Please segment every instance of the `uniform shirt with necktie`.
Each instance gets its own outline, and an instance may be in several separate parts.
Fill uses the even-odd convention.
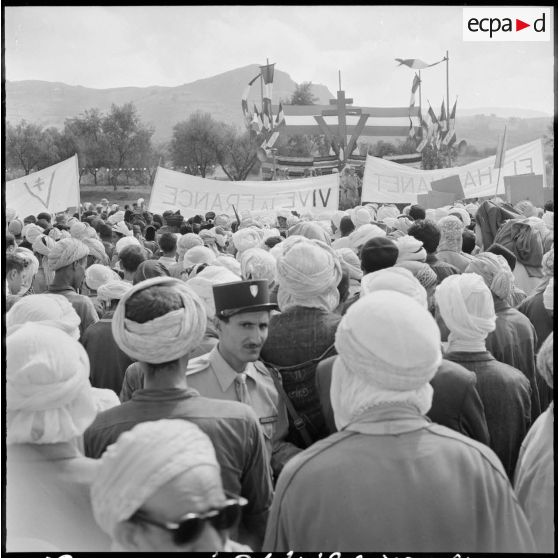
[[[188,386],[198,391],[202,396],[219,399],[238,401],[248,404],[255,412],[262,428],[273,471],[276,478],[285,463],[293,456],[303,450],[285,441],[288,431],[288,416],[286,407],[276,388],[270,371],[260,362],[248,362],[243,373],[238,373],[227,363],[220,353],[217,346],[210,352],[190,361],[186,373]]]

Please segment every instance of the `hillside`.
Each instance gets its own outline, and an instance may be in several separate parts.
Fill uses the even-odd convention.
[[[23,119],[46,126],[62,127],[66,118],[76,116],[87,109],[98,108],[103,112],[109,110],[112,103],[119,105],[129,102],[134,103],[142,120],[155,128],[154,141],[164,141],[170,139],[173,126],[197,110],[210,112],[215,119],[239,126],[243,125],[240,102],[243,91],[248,82],[259,73],[258,65],[252,65],[175,87],[132,87],[109,89],[95,89],[52,82],[36,81],[6,81],[6,120],[13,124]],[[273,104],[289,97],[295,89],[296,84],[287,73],[275,69],[273,92]],[[326,86],[315,84],[312,91],[320,103],[327,104],[333,96]],[[251,89],[248,99],[250,107],[255,100],[260,107],[260,88],[258,80]]]

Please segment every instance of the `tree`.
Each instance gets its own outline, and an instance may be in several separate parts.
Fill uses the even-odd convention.
[[[209,113],[197,111],[185,121],[180,122],[174,126],[170,149],[174,165],[178,167],[184,167],[187,174],[206,176],[209,167],[218,163],[217,148],[221,140],[222,124],[216,122]]]
[[[22,168],[27,176],[32,170],[37,170],[49,165],[48,160],[53,157],[52,141],[48,138],[40,125],[29,123],[23,120],[15,126],[8,123],[6,130],[6,154],[9,164],[17,168]]]
[[[287,103],[293,105],[312,105],[317,103],[318,99],[313,93],[312,90],[312,82],[302,82],[301,84],[297,84],[293,93]]]
[[[216,144],[216,157],[219,164],[227,176],[230,180],[239,181],[245,180],[257,160],[257,150],[262,141],[260,135],[252,130],[249,130],[239,134],[235,128],[227,125],[223,125],[220,136]]]
[[[102,118],[101,128],[108,149],[107,156],[107,166],[113,170],[109,175],[109,180],[116,190],[117,180],[122,168],[130,168],[148,154],[151,148],[151,138],[154,132],[153,128],[144,125],[137,114],[136,106],[132,103],[128,103],[121,106],[112,105],[109,113]]]
[[[110,157],[108,151],[108,142],[102,130],[103,117],[100,113],[98,109],[91,109],[74,118],[66,119],[64,130],[68,143],[73,144],[75,150],[78,154],[80,165],[80,178],[83,173],[88,172],[93,175],[95,184],[97,184],[97,174],[99,168],[109,165]]]

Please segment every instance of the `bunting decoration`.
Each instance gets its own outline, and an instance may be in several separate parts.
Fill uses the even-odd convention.
[[[263,125],[266,130],[273,130],[273,118],[271,105],[272,99],[272,92],[274,73],[274,64],[268,64],[260,67],[264,86],[263,89],[263,102],[262,107]]]
[[[410,100],[410,104],[409,102],[410,107],[414,107],[415,105],[415,95],[418,88],[420,84],[420,80],[418,76],[419,75],[415,73],[415,74],[412,85],[411,95]]]
[[[412,69],[420,70],[434,66],[442,62],[446,61],[445,56],[443,59],[435,63],[429,64],[419,59],[404,59],[396,58],[395,61],[399,62],[399,65],[404,65]]]
[[[248,107],[248,103],[247,99],[249,94],[250,89],[253,84],[262,74],[259,74],[251,80],[246,87],[242,95],[241,103],[243,114],[245,119],[246,127],[250,127],[253,121],[252,116],[250,112]]]

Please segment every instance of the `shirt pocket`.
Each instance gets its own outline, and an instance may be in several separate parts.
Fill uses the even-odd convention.
[[[259,422],[267,442],[268,441],[271,442],[275,437],[276,432],[279,418],[277,413],[266,417],[260,417]]]

